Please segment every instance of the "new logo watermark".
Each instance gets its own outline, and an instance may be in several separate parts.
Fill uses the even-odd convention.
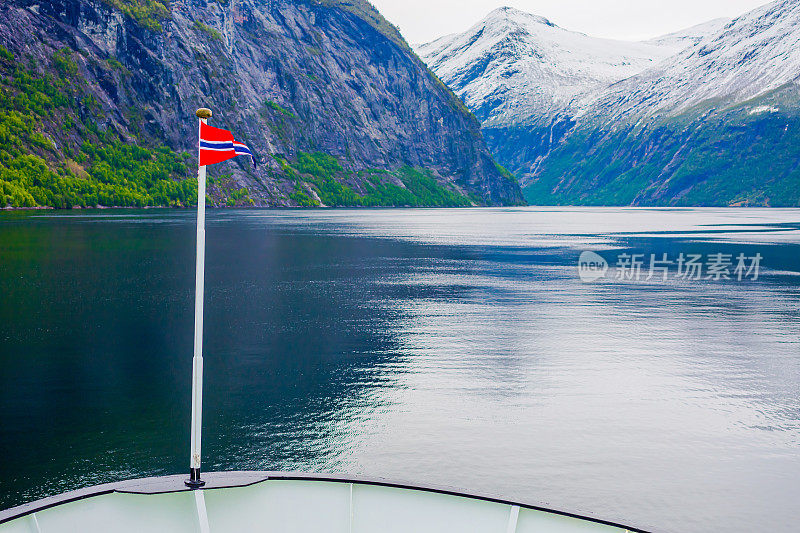
[[[596,253],[591,251],[585,251],[580,254],[578,265],[578,271],[580,279],[584,282],[589,283],[604,277],[609,269],[607,261],[603,257]]]
[[[612,268],[603,256],[591,251],[585,251],[580,254],[578,262],[578,275],[583,282],[589,283],[605,278],[623,281],[658,281],[665,282],[670,279],[683,280],[710,280],[714,281],[729,280],[758,280],[763,257],[759,252],[752,256],[741,253],[736,255],[723,253],[701,254],[689,254],[681,253],[676,256],[671,256],[667,253],[657,254],[640,254],[622,253],[618,254]]]

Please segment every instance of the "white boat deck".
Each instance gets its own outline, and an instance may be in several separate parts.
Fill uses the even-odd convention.
[[[568,533],[591,532],[619,533],[639,530],[598,520],[480,496],[464,496],[447,489],[419,489],[380,481],[339,479],[332,476],[247,472],[203,474],[208,483],[203,490],[189,491],[183,485],[184,476],[172,476],[117,483],[80,490],[0,512],[0,533],[115,532],[221,533],[225,532],[348,533],[465,533],[469,532],[524,533]]]

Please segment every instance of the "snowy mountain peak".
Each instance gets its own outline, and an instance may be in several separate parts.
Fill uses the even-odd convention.
[[[532,24],[539,24],[552,27],[557,27],[556,25],[544,17],[526,12],[515,8],[506,6],[497,8],[489,13],[482,23],[486,24],[490,24],[496,21],[501,20],[513,23],[523,27]]]
[[[508,7],[496,9],[463,33],[446,36],[417,48],[419,55],[441,79],[455,91],[486,125],[546,122],[566,109],[580,108],[589,96],[616,82],[639,73],[675,52],[670,48],[652,44],[599,39],[561,28],[542,17]]]

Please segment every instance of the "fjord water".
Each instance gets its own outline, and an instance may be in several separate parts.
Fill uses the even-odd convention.
[[[204,438],[204,469],[273,469],[356,473],[427,484],[444,484],[593,515],[660,531],[793,531],[800,518],[800,230],[800,210],[684,209],[505,209],[253,211],[210,211],[207,234]],[[107,211],[8,213],[0,215],[0,509],[77,487],[128,478],[182,472],[187,468],[194,273],[194,214],[190,211]],[[578,278],[577,261],[582,250],[595,250],[613,265],[620,253],[667,254],[691,253],[763,255],[759,279],[705,280],[615,280],[612,273],[591,284]]]

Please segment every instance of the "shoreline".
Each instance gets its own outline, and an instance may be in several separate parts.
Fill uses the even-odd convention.
[[[363,209],[369,210],[374,209],[388,210],[393,209],[469,209],[492,208],[575,208],[598,209],[668,209],[673,210],[706,209],[729,209],[733,210],[764,209],[777,210],[800,209],[800,206],[783,206],[779,207],[751,205],[708,205],[680,206],[610,205],[534,205],[530,205],[461,206],[320,206],[205,206],[210,210],[222,209],[239,210],[260,210],[267,209],[290,210],[305,210],[309,211],[318,210]],[[66,209],[55,208],[50,206],[38,206],[34,207],[0,207],[0,212],[49,211],[63,212],[63,213],[86,210],[108,210],[112,209],[143,210],[195,210],[196,206],[179,207],[171,206],[103,206],[86,207],[76,206]]]

